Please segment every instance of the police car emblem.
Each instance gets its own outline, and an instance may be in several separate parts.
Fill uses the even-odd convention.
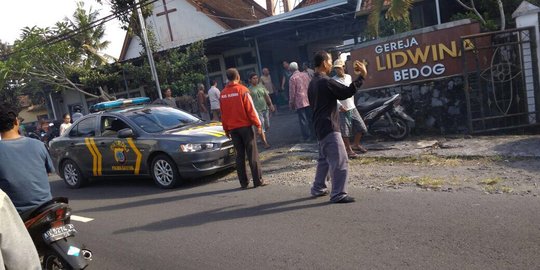
[[[121,164],[124,164],[126,161],[126,153],[130,151],[129,150],[126,145],[126,144],[120,141],[115,141],[110,147],[114,154],[115,161]]]

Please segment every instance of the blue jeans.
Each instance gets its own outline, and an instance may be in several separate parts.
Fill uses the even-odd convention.
[[[301,108],[296,110],[299,120],[300,128],[302,135],[303,139],[306,140],[314,138],[313,126],[312,121],[312,111],[309,105],[308,107]]]

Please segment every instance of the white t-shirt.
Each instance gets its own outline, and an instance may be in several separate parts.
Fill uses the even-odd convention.
[[[212,86],[208,91],[208,96],[210,103],[211,110],[220,109],[220,100],[219,102],[220,96],[220,90],[216,87]]]
[[[68,128],[73,124],[70,123],[62,123],[60,127],[60,135],[63,135]]]
[[[355,108],[354,100],[354,96],[351,97],[345,100],[338,100],[339,105],[343,106],[347,111],[351,110],[351,109]],[[344,77],[338,77],[337,75],[332,78],[333,79],[338,82],[346,86],[348,86],[352,83],[352,79],[350,75],[346,74],[344,74]]]

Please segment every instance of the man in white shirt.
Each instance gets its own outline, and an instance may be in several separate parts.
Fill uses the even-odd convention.
[[[359,143],[363,134],[367,133],[367,128],[358,111],[354,103],[354,96],[349,98],[344,100],[338,100],[338,106],[340,118],[340,128],[344,144],[349,158],[357,158],[358,154],[354,152],[356,151],[363,153],[368,151]],[[334,61],[333,66],[336,74],[333,79],[342,84],[348,87],[352,82],[351,75],[345,74],[344,67],[344,63],[340,58]],[[354,136],[353,146],[351,146],[349,138]]]
[[[212,120],[215,121],[220,121],[221,116],[220,115],[220,91],[217,87],[217,82],[216,80],[212,80],[210,89],[208,91],[208,98],[209,98],[212,116]]]

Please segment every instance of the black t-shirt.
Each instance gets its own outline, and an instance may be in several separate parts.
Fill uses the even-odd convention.
[[[325,74],[316,73],[309,85],[308,92],[309,103],[313,111],[313,122],[317,139],[320,141],[329,134],[333,132],[340,132],[339,115],[337,107],[337,100],[344,100],[354,95],[361,86],[363,82],[363,77],[359,76],[350,86],[345,86],[329,77]]]

